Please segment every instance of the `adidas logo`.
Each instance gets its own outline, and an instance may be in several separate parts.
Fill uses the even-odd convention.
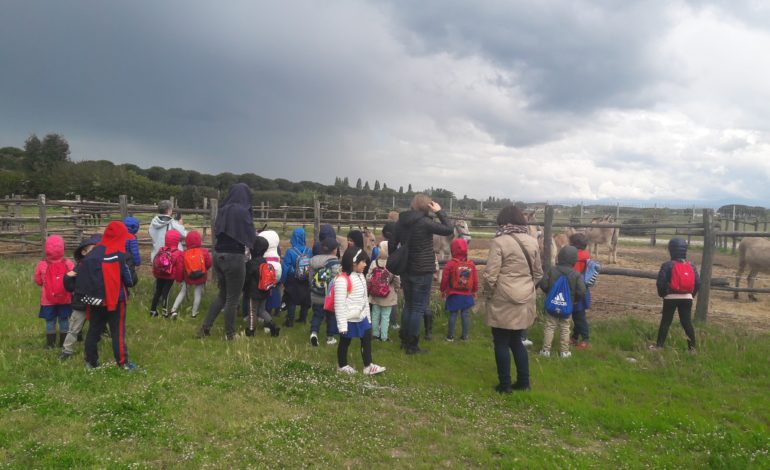
[[[566,300],[561,292],[558,292],[551,302],[552,304],[562,306],[566,306],[567,304]]]

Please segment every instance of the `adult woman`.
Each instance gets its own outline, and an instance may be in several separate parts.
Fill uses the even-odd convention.
[[[407,243],[407,272],[400,275],[405,301],[402,316],[402,328],[399,334],[407,354],[414,354],[428,352],[419,348],[419,336],[422,321],[429,307],[432,277],[436,269],[435,255],[433,251],[433,235],[448,236],[454,231],[448,222],[446,215],[439,205],[428,196],[423,194],[418,194],[412,199],[410,210],[400,213],[396,228],[395,243]],[[429,215],[432,211],[440,221],[435,223]]]
[[[526,220],[521,210],[511,205],[502,208],[497,218],[498,229],[489,250],[486,267],[482,275],[482,281],[486,297],[487,325],[492,328],[493,341],[499,381],[496,390],[501,393],[509,393],[513,390],[526,390],[530,388],[527,350],[522,343],[522,332],[531,326],[536,316],[536,286],[543,274],[537,240],[528,235]],[[509,349],[513,353],[517,379],[515,383],[511,383],[510,362]]]
[[[212,303],[197,336],[201,337],[208,336],[212,325],[221,311],[224,309],[225,336],[228,341],[235,338],[235,317],[237,305],[243,288],[245,276],[246,247],[253,247],[256,240],[256,232],[253,224],[252,205],[252,195],[248,186],[243,183],[237,183],[231,189],[223,204],[219,209],[215,225],[215,234],[216,238],[214,264],[218,286],[218,295]]]

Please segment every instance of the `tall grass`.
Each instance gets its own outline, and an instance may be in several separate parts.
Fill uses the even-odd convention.
[[[657,326],[633,317],[592,324],[592,350],[578,351],[568,360],[530,355],[532,391],[502,396],[492,391],[496,378],[490,335],[479,314],[474,316],[470,342],[441,342],[447,317],[438,316],[428,356],[406,357],[395,343],[375,343],[374,360],[389,370],[376,378],[337,375],[334,347],[310,347],[306,326],[284,329],[278,339],[264,335],[225,342],[220,319],[209,339],[193,339],[201,318],[192,321],[186,313],[177,321],[148,318],[148,304],[152,288],[151,278],[142,278],[129,307],[127,340],[131,358],[140,365],[140,372],[128,373],[111,366],[88,371],[79,356],[61,364],[55,351],[44,351],[44,323],[36,316],[39,292],[31,282],[32,263],[4,260],[0,266],[0,290],[4,302],[0,312],[0,466],[11,468],[197,468],[389,467],[612,468],[770,468],[769,334],[698,325],[699,355],[686,355],[683,333],[672,326],[668,349],[658,354],[647,351]],[[537,351],[543,336],[539,322],[530,332]],[[102,342],[99,355],[106,363],[112,359],[107,340]],[[351,347],[351,363],[360,371],[361,358]],[[210,287],[203,307],[214,292]]]

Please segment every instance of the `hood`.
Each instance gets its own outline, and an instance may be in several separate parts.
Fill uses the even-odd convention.
[[[407,210],[399,214],[399,219],[398,221],[402,226],[409,227],[415,224],[415,223],[426,215],[423,212],[414,210]]]
[[[139,220],[133,217],[126,217],[123,221],[123,222],[127,229],[129,233],[134,234],[138,232],[140,225],[140,224]]]
[[[668,250],[672,259],[686,259],[687,255],[687,243],[684,239],[680,238],[674,238],[669,241],[668,246]]]
[[[175,230],[168,230],[165,235],[165,240],[164,245],[165,247],[174,249],[178,246],[181,236],[179,232]]]
[[[275,251],[277,256],[277,250],[280,240],[279,236],[276,231],[270,230],[260,232],[259,236],[264,238],[268,241],[269,245],[268,250]]]
[[[462,238],[458,238],[453,240],[450,246],[452,257],[462,260],[467,260],[467,241]]]
[[[165,215],[161,215],[159,214],[154,217],[149,226],[157,230],[162,229],[169,225],[173,219],[171,216]]]
[[[200,232],[196,231],[197,230],[193,230],[188,232],[185,238],[185,241],[187,248],[199,248],[202,244],[202,238]]]
[[[100,241],[99,244],[105,246],[105,253],[111,253],[120,252],[125,253],[125,243],[129,236],[126,226],[121,221],[113,221],[108,224]]]
[[[571,267],[574,266],[577,261],[578,257],[578,251],[576,247],[570,246],[564,246],[559,252],[557,258],[557,264]]]
[[[387,240],[380,242],[378,246],[379,248],[377,256],[377,259],[384,260],[388,259],[388,243],[390,243]]]
[[[385,239],[390,240],[394,238],[395,232],[396,223],[392,221],[386,223],[383,227],[381,231],[382,235]]]
[[[83,239],[79,245],[74,252],[73,255],[76,261],[80,261],[84,256],[82,252],[86,247],[98,244],[101,240],[102,235],[98,234],[89,236],[88,238]]]
[[[256,239],[256,240],[252,249],[252,257],[263,257],[265,254],[269,246],[269,241],[260,235]]]
[[[364,243],[363,234],[361,231],[357,230],[352,230],[348,233],[347,238],[350,240],[352,240],[357,248],[364,248]]]
[[[290,241],[292,247],[297,248],[302,248],[306,247],[305,231],[302,227],[297,227],[292,233]]]
[[[64,241],[62,237],[58,235],[51,235],[46,239],[45,246],[46,259],[50,262],[54,262],[62,260],[64,256]]]
[[[328,224],[324,224],[320,226],[318,235],[317,240],[322,241],[327,238],[336,238],[336,233],[332,225]]]
[[[244,183],[237,183],[232,186],[226,199],[223,201],[222,206],[233,204],[251,207],[252,203],[252,194],[249,186]]]

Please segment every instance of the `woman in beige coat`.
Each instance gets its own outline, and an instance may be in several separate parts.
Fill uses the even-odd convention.
[[[537,240],[528,235],[526,220],[520,209],[512,205],[502,208],[497,218],[498,229],[490,247],[486,266],[481,278],[486,298],[487,325],[492,328],[495,356],[499,380],[496,390],[501,393],[509,393],[513,390],[526,390],[530,388],[527,350],[522,343],[522,333],[533,324],[536,316],[536,286],[543,274]],[[513,353],[517,378],[515,383],[511,382],[510,364],[511,360],[509,350]]]

